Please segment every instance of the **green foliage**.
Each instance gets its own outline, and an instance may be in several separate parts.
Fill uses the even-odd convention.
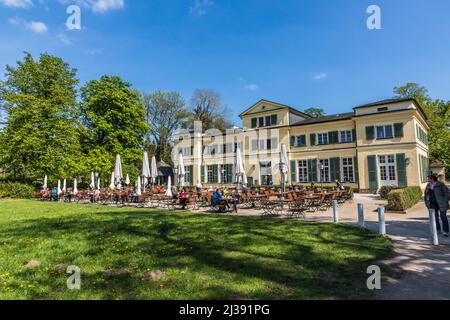
[[[305,113],[314,118],[325,116],[326,114],[325,110],[321,108],[309,108],[305,110],[304,109],[304,114]]]
[[[389,193],[394,189],[393,187],[389,186],[384,186],[380,188],[379,193],[380,197],[383,199],[387,200],[388,198]]]
[[[393,190],[388,194],[388,210],[402,211],[406,210],[412,207],[418,203],[422,198],[422,191],[420,187],[409,187],[401,189]]]
[[[34,187],[31,186],[26,184],[16,183],[10,183],[0,182],[0,199],[2,198],[25,199],[31,199],[35,197],[35,191]]]
[[[80,170],[78,158],[80,152],[78,112],[76,98],[77,94],[76,89],[77,82],[75,69],[70,68],[68,64],[61,59],[47,54],[42,54],[37,62],[27,53],[22,61],[18,61],[16,67],[10,66],[6,67],[5,81],[0,83],[0,99],[7,116],[6,125],[0,137],[1,152],[0,167],[16,181],[36,182],[46,174],[51,177],[72,175]]]
[[[155,154],[157,159],[161,159],[167,163],[172,163],[172,148],[170,143],[170,139],[175,131],[180,128],[181,124],[184,123],[189,116],[189,112],[185,108],[186,103],[180,94],[176,92],[164,92],[158,91],[154,93],[143,97],[148,124],[150,125],[150,133],[149,140],[146,144],[146,150],[151,154]]]
[[[145,117],[144,107],[139,93],[131,89],[131,84],[123,81],[117,76],[104,76],[99,80],[94,80],[87,83],[81,90],[82,101],[80,105],[85,132],[82,144],[86,154],[86,167],[99,173],[103,176],[109,176],[113,168],[116,154],[120,154],[124,166],[133,166],[138,167],[142,159],[142,149],[144,139],[149,129]]]
[[[429,136],[429,140],[430,156],[431,160],[438,160],[443,161],[446,167],[450,169],[450,101],[435,100],[430,97],[426,88],[415,83],[408,83],[404,86],[394,88],[395,98],[413,98],[418,101],[428,118],[428,123],[430,127]]]

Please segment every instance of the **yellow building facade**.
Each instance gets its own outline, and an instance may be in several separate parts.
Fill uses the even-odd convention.
[[[240,116],[242,120],[242,128],[235,127],[224,132],[215,130],[203,131],[200,124],[196,124],[194,131],[179,131],[174,137],[173,161],[177,167],[182,153],[185,170],[184,185],[193,185],[200,182],[204,185],[210,186],[235,184],[238,178],[235,172],[237,148],[241,150],[248,185],[281,185],[281,169],[286,168],[288,185],[335,184],[336,179],[362,192],[376,190],[383,186],[420,186],[424,188],[429,170],[428,149],[428,126],[426,117],[417,102],[411,98],[402,100],[387,100],[356,107],[349,113],[313,118],[289,106],[265,100],[260,101],[243,112]],[[281,164],[281,155],[282,145],[286,145],[288,163]]]

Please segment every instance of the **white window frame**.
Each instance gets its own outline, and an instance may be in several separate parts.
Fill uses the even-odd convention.
[[[380,184],[380,186],[398,186],[398,176],[397,167],[396,156],[392,154],[388,154],[386,155],[379,155],[377,158],[378,169]],[[393,170],[394,176],[391,175],[392,171],[390,170]],[[389,162],[389,158],[393,159],[391,160],[393,161]],[[384,175],[386,179],[383,179],[383,174]],[[385,169],[385,174],[384,174],[383,173]],[[381,161],[384,160],[384,162]]]
[[[309,180],[309,178],[308,173],[309,175],[308,168],[308,161],[306,160],[299,160],[297,163],[298,182],[308,182]]]
[[[319,170],[320,182],[330,182],[330,159],[319,159]],[[324,165],[324,169],[322,171],[321,168],[322,164]],[[324,179],[325,178],[327,179]]]
[[[327,133],[318,133],[317,136],[317,144],[320,145],[328,145],[329,143],[329,134]]]
[[[344,131],[340,131],[340,143],[348,143],[352,142],[353,138],[353,134],[352,130],[342,130]]]
[[[375,133],[376,139],[384,140],[386,139],[390,139],[394,138],[394,128],[392,124],[388,125],[379,125],[375,126]],[[391,136],[388,137],[386,128],[387,128],[390,127],[391,131]],[[379,128],[383,128],[383,136],[379,136]]]
[[[344,182],[347,182],[352,183],[356,181],[355,178],[355,169],[354,158],[350,157],[343,157],[341,160],[342,165],[341,166],[342,178]],[[346,179],[346,169],[350,175],[351,173],[352,179]],[[351,160],[351,164],[346,164],[343,162]]]

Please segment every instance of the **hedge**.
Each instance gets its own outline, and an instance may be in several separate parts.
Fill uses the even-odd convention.
[[[384,186],[380,188],[379,193],[380,197],[385,200],[389,199],[388,198],[389,193],[393,190],[394,190],[394,188],[390,186]]]
[[[422,200],[423,195],[420,187],[407,187],[407,188],[392,190],[388,195],[388,209],[396,211],[404,211],[412,207]]]
[[[0,199],[2,198],[25,199],[30,199],[35,197],[35,191],[34,187],[26,184],[16,183],[9,183],[4,182],[0,183]]]

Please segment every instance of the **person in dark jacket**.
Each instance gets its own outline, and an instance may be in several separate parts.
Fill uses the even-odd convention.
[[[438,177],[435,175],[430,175],[428,184],[425,191],[425,202],[428,209],[434,209],[435,211],[437,229],[440,234],[442,234],[440,222],[439,220],[442,220],[443,230],[444,237],[448,237],[449,231],[449,224],[447,216],[447,211],[449,207],[448,200],[449,202],[449,190],[446,185],[438,181]]]

